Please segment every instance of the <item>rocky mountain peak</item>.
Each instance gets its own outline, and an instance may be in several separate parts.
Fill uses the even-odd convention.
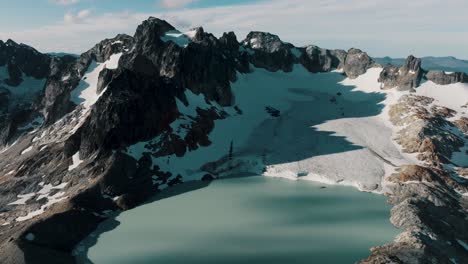
[[[293,64],[297,62],[297,58],[293,54],[291,49],[295,46],[288,43],[284,43],[278,36],[267,32],[251,31],[242,42],[243,48],[255,52],[250,52],[250,62],[256,67],[265,68],[270,71],[275,71],[282,70],[286,72],[292,71]]]
[[[384,67],[380,75],[379,80],[382,84],[382,89],[389,89],[397,87],[398,89],[403,91],[412,89],[418,87],[421,81],[423,75],[423,71],[421,67],[421,59],[415,57],[411,55],[409,55],[405,62],[401,67],[397,67],[393,65],[389,64]]]
[[[224,45],[227,49],[232,50],[238,50],[240,46],[240,44],[237,39],[237,37],[233,31],[227,33],[225,32],[220,39],[221,44]]]
[[[305,50],[301,49],[300,61],[309,71],[314,72],[326,72],[330,71],[334,69],[340,69],[343,67],[345,59],[347,55],[346,51],[342,50],[332,50],[324,49],[314,45],[309,45],[305,47]]]
[[[200,26],[201,27],[196,27],[191,29],[187,35],[192,41],[202,41],[204,37],[205,33],[204,28]]]
[[[353,79],[364,73],[375,64],[373,60],[369,57],[367,53],[362,51],[362,50],[354,48],[352,48],[348,50],[346,58],[344,64],[344,71],[348,77]]]
[[[417,72],[421,71],[421,59],[419,58],[417,58],[412,55],[408,56],[402,68],[400,69],[403,71],[408,71]]]
[[[242,43],[246,47],[256,50],[261,50],[265,52],[272,53],[278,52],[280,51],[289,49],[292,45],[282,42],[279,36],[266,32],[251,31]]]
[[[427,79],[437,84],[444,85],[446,85],[460,82],[461,83],[468,83],[468,76],[466,73],[462,72],[457,72],[447,73],[444,71],[429,71],[426,76]]]
[[[1,42],[0,45],[0,67],[8,65],[9,70],[11,83],[14,87],[18,85],[22,82],[18,78],[21,72],[28,76],[38,79],[44,78],[48,75],[49,71],[50,56],[41,53],[29,46],[24,44],[19,44],[9,38],[5,43]]]
[[[134,36],[137,42],[149,44],[152,40],[153,42],[158,40],[168,32],[176,30],[175,28],[166,21],[155,17],[151,17],[144,21],[138,26]]]
[[[110,39],[106,39],[102,41],[97,44],[91,49],[83,54],[81,57],[82,58],[95,60],[97,62],[103,62],[109,59],[112,54],[121,53],[128,49],[132,46],[133,42],[133,37],[124,34],[120,34],[115,37]]]

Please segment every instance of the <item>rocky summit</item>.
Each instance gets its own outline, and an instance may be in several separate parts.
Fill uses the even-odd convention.
[[[313,45],[296,47],[272,33],[252,31],[242,41],[232,32],[225,33],[219,38],[199,27],[183,33],[164,20],[151,17],[139,25],[133,36],[121,34],[111,39],[105,39],[78,57],[42,54],[32,47],[9,40],[0,45],[0,263],[76,263],[81,241],[94,231],[100,223],[121,211],[130,209],[147,201],[160,191],[188,181],[209,181],[229,176],[234,172],[272,173],[273,168],[286,175],[277,164],[290,164],[308,159],[307,150],[288,159],[268,158],[268,145],[274,146],[273,139],[263,142],[262,151],[236,153],[237,141],[222,147],[222,155],[211,158],[204,150],[217,147],[218,128],[243,129],[242,117],[250,114],[249,102],[258,103],[262,118],[257,125],[280,134],[281,122],[287,122],[295,112],[280,103],[260,105],[263,99],[282,94],[267,84],[249,88],[243,97],[236,89],[239,83],[255,76],[259,72],[266,76],[287,76],[298,72],[309,78],[331,78],[335,84],[343,84],[344,90],[326,87],[320,81],[307,83],[307,87],[319,87],[320,93],[312,95],[312,105],[323,97],[327,106],[333,107],[335,119],[357,119],[365,115],[348,116],[349,109],[339,105],[349,96],[358,101],[364,92],[376,96],[374,116],[381,115],[379,123],[390,131],[386,142],[397,155],[408,157],[403,164],[392,162],[385,151],[374,151],[369,145],[366,153],[392,169],[384,172],[372,183],[345,175],[323,181],[330,183],[353,185],[364,191],[372,191],[387,195],[393,207],[390,221],[403,232],[390,244],[376,245],[363,263],[468,263],[468,177],[467,166],[468,128],[466,74],[423,70],[420,59],[410,56],[402,66],[376,64],[366,52],[353,48],[347,51],[321,48]],[[283,100],[301,105],[310,94],[301,87],[296,87],[292,76],[285,90],[295,95]],[[347,138],[366,138],[369,143],[374,136],[365,132],[379,127],[372,121]],[[197,161],[202,157],[209,159],[189,173],[180,169],[187,164],[176,160]],[[293,177],[312,177],[316,171],[298,165]],[[358,91],[362,82],[378,89]],[[306,114],[321,116],[320,109],[313,109]],[[454,93],[455,101],[440,94]]]

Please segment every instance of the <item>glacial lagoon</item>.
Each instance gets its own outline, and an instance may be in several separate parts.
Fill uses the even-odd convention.
[[[324,185],[307,181],[294,181],[259,176],[255,177],[234,178],[215,181],[205,187],[189,191],[190,185],[178,187],[180,194],[156,199],[152,202],[122,213],[117,217],[102,224],[101,230],[109,230],[98,235],[94,234],[93,245],[88,250],[88,259],[94,264],[138,264],[245,263],[353,263],[368,256],[370,247],[384,244],[392,241],[399,232],[389,221],[390,208],[384,196],[360,192],[350,187]]]

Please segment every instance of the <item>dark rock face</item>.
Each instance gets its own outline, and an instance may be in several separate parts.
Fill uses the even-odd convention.
[[[368,56],[368,54],[358,49],[353,48],[348,51],[344,64],[344,71],[347,76],[352,79],[356,78],[360,75],[365,73],[370,68],[374,65],[374,63],[372,59]]]
[[[4,68],[3,72],[5,75],[0,76],[0,110],[2,114],[0,118],[0,146],[10,143],[26,131],[18,131],[18,127],[25,126],[29,122],[33,120],[28,117],[33,118],[32,112],[39,114],[40,108],[41,87],[22,87],[25,78],[29,78],[43,80],[49,76],[50,70],[51,57],[40,53],[34,49],[24,44],[19,44],[9,39],[6,43],[0,41],[0,68]]]
[[[10,61],[9,61],[7,65],[8,72],[9,76],[9,78],[4,80],[5,83],[10,86],[16,87],[20,85],[23,82],[21,68],[20,70],[19,66],[14,63]]]
[[[63,57],[53,57],[51,61],[51,70],[50,77],[47,79],[44,90],[44,96],[42,101],[46,123],[49,124],[54,122],[73,109],[73,105],[70,101],[70,92],[79,82],[79,77],[76,70],[73,67],[76,62],[76,58],[69,56]]]
[[[182,52],[178,68],[178,76],[182,78],[182,85],[189,88],[196,94],[203,93],[208,100],[213,100],[224,106],[230,106],[233,102],[233,96],[230,87],[230,82],[236,80],[236,74],[237,64],[234,56],[226,56],[222,48],[222,44],[213,35],[204,33],[204,35],[198,37],[198,41],[190,43]]]
[[[92,111],[91,115],[83,127],[80,151],[83,157],[87,157],[97,150],[109,150],[118,148],[122,146],[133,144],[142,139],[148,139],[160,132],[168,128],[169,124],[174,121],[177,115],[177,109],[175,101],[175,95],[181,91],[174,87],[169,83],[160,78],[150,78],[144,75],[126,70],[117,74],[109,85],[101,100],[99,100]]]
[[[466,73],[460,72],[450,73],[446,73],[442,71],[429,71],[426,76],[427,79],[437,84],[442,85],[446,85],[456,83],[468,83],[468,76]]]
[[[114,73],[114,71],[106,68],[100,72],[97,85],[97,93],[101,93],[108,85],[111,81],[113,77]]]
[[[108,60],[111,55],[119,53],[124,52],[124,50],[132,47],[133,41],[132,37],[124,34],[120,34],[115,37],[111,39],[106,39],[102,41],[96,45],[91,49],[85,53],[80,56],[79,60],[83,65],[89,64],[91,60],[98,62],[104,62]]]
[[[7,89],[0,86],[0,112],[4,112],[8,110],[8,104],[11,94],[11,92]]]
[[[329,50],[310,45],[305,48],[302,52],[300,59],[301,64],[309,71],[314,73],[317,72],[328,72],[334,69],[340,69],[343,67],[345,59],[347,55],[346,51],[340,50]]]
[[[8,40],[8,41],[4,43],[0,41],[0,67],[3,66],[8,65],[8,69],[10,73],[10,79],[14,79],[12,81],[18,78],[19,72],[21,72],[28,76],[33,77],[37,79],[42,79],[48,76],[50,70],[49,66],[50,62],[50,57],[47,55],[39,53],[39,52],[31,47],[24,44],[18,44],[12,40]]]
[[[51,61],[51,72],[45,86],[45,96],[43,97],[44,113],[47,124],[51,124],[73,110],[75,106],[70,100],[70,93],[79,83],[81,78],[93,61],[98,62],[104,62],[109,59],[111,55],[124,52],[132,46],[133,38],[127,35],[119,34],[115,38],[103,40],[88,51],[83,54],[78,58],[70,56],[57,57],[53,57]],[[107,69],[101,73],[104,75],[99,79],[98,92],[102,91],[110,80],[111,75]]]
[[[390,65],[385,66],[381,73],[379,78],[379,82],[383,83],[383,89],[390,89],[396,87],[402,91],[410,90],[419,86],[423,75],[423,71],[421,67],[421,60],[413,56],[409,56],[401,67],[397,67],[389,64]]]
[[[248,50],[254,51],[250,57],[250,61],[255,67],[264,68],[270,71],[275,71],[282,70],[286,72],[292,71],[292,67],[297,58],[293,54],[291,50],[295,47],[289,43],[285,43],[276,35],[263,32],[250,32],[242,43],[243,47]]]

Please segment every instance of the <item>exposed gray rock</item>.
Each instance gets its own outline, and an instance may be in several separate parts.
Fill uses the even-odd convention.
[[[466,73],[462,72],[447,73],[443,71],[429,71],[426,76],[427,79],[437,84],[442,85],[446,85],[456,83],[468,83],[468,76]]]
[[[177,109],[175,99],[178,89],[169,83],[158,77],[152,78],[126,70],[124,70],[116,75],[103,96],[95,105],[91,115],[83,126],[80,152],[84,157],[88,157],[97,150],[110,150],[118,148],[123,145],[130,145],[142,140],[151,138],[164,130],[168,129],[170,123],[174,121],[177,116]]]
[[[332,60],[332,65],[336,65],[335,67],[338,69],[343,69],[346,58],[348,54],[347,52],[343,50],[336,49],[334,50],[330,50],[330,52],[332,56],[333,62]]]
[[[458,241],[468,241],[467,217],[466,208],[461,207],[461,198],[448,188],[436,183],[413,182],[411,183],[400,183],[394,186],[390,201],[394,206],[391,212],[391,222],[397,227],[406,231],[397,237],[393,243],[371,248],[372,256],[358,263],[388,263],[379,261],[389,260],[393,263],[453,263],[453,259],[458,263],[464,263],[468,261],[466,250]]]
[[[8,104],[10,99],[11,93],[9,90],[5,88],[0,86],[0,112],[4,112],[8,110]]]
[[[276,35],[264,32],[250,32],[242,43],[242,44],[245,49],[254,51],[250,56],[252,64],[256,67],[264,68],[270,71],[275,71],[282,70],[286,72],[290,72],[294,63],[297,59],[294,55],[291,50],[295,47],[289,43],[285,43]]]
[[[397,87],[399,90],[403,91],[410,90],[419,86],[423,75],[423,71],[421,67],[421,60],[413,56],[409,56],[401,67],[397,67],[390,64],[386,65],[382,71],[379,78],[379,82],[383,83],[383,89],[389,89]]]
[[[368,54],[358,49],[352,48],[348,51],[344,64],[343,68],[345,73],[348,77],[352,79],[356,78],[360,75],[366,73],[368,69],[372,67],[374,64],[373,60],[368,56]]]
[[[302,49],[302,54],[300,57],[300,62],[308,71],[313,72],[328,72],[334,69],[340,69],[343,67],[347,54],[344,50],[328,50],[311,45]]]

